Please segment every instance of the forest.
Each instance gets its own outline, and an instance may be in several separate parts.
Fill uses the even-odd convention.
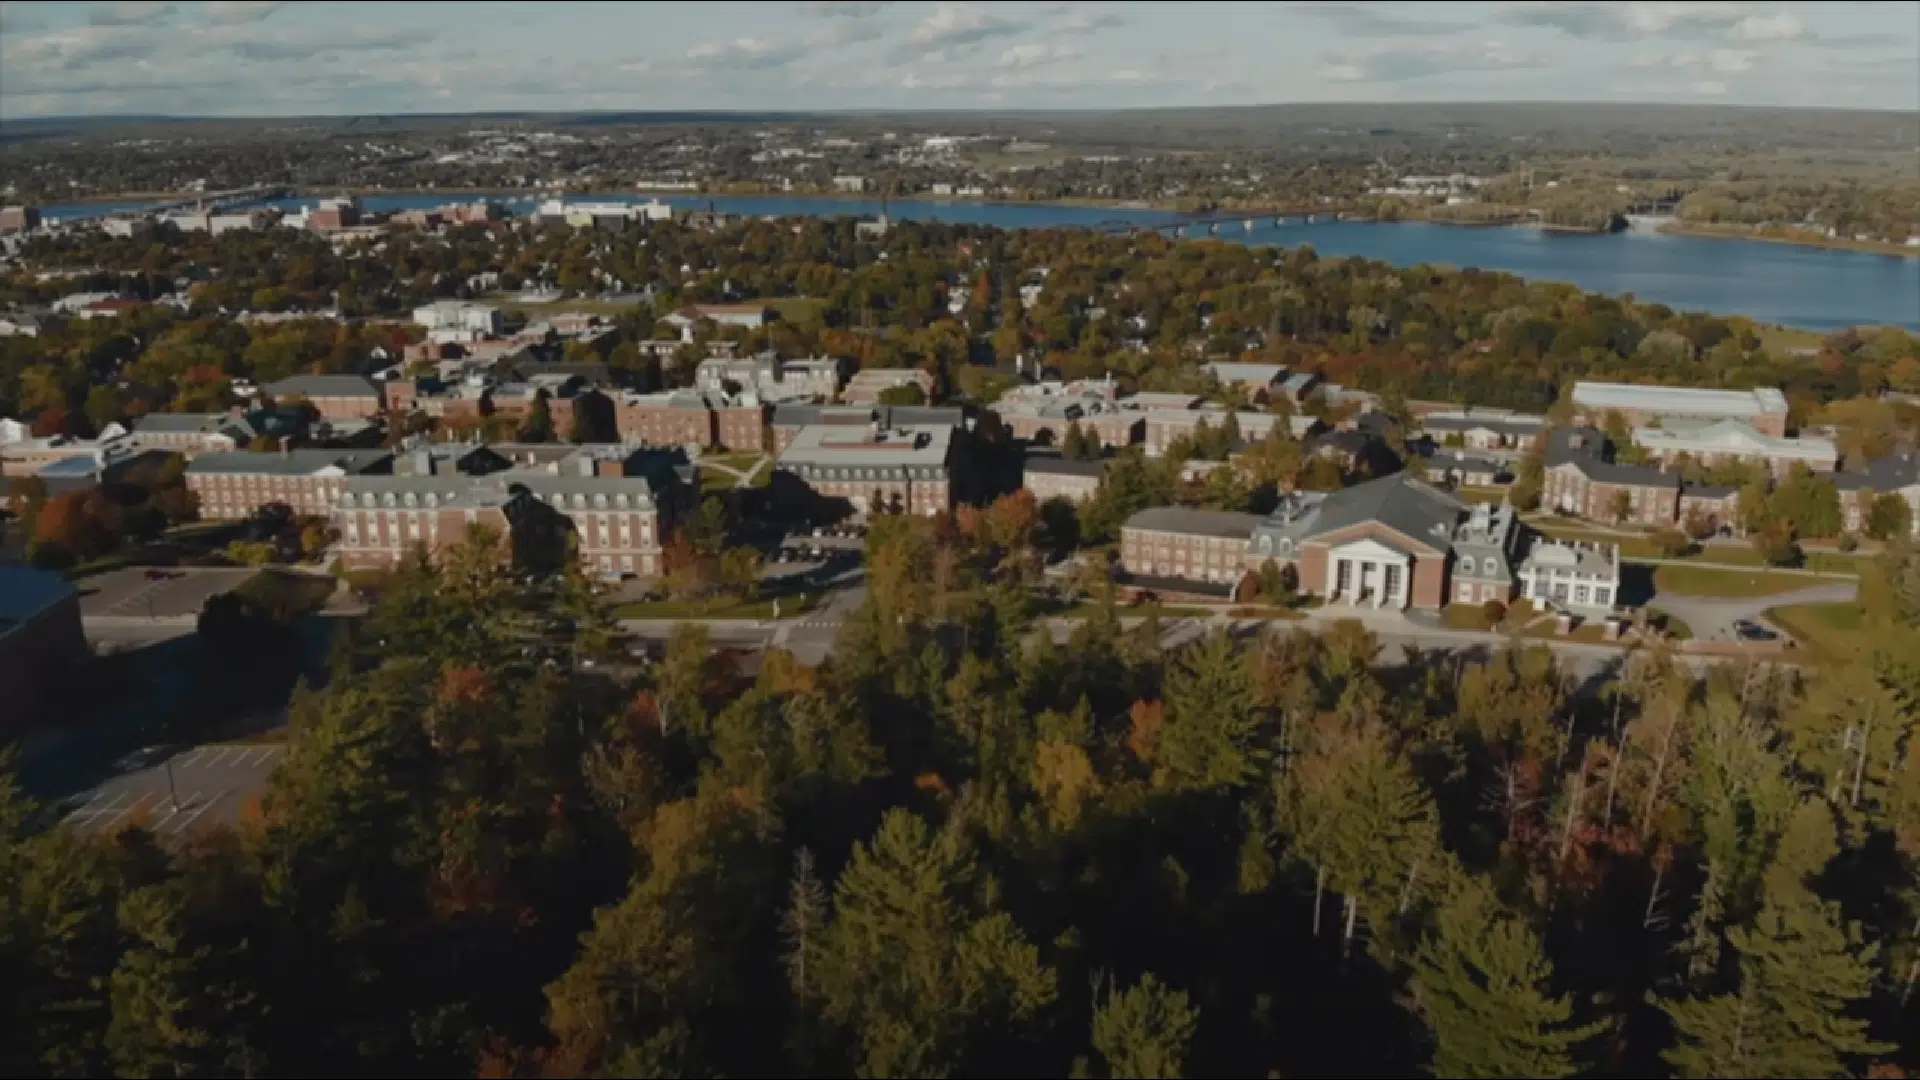
[[[712,233],[669,223],[617,232],[524,226],[458,227],[441,236],[398,231],[374,248],[335,250],[322,238],[286,230],[179,235],[170,229],[122,239],[83,233],[29,241],[22,269],[0,281],[0,303],[43,304],[76,289],[113,289],[147,299],[183,293],[186,310],[159,303],[119,318],[76,321],[40,336],[0,338],[0,415],[37,417],[57,407],[79,432],[84,414],[219,408],[233,379],[268,381],[296,372],[371,372],[407,340],[406,314],[432,299],[485,296],[473,284],[496,272],[500,289],[547,285],[590,303],[604,292],[652,291],[652,302],[620,309],[623,345],[604,339],[611,367],[645,388],[689,382],[698,344],[663,373],[630,339],[660,336],[653,320],[689,302],[769,299],[786,315],[763,331],[724,330],[745,349],[772,348],[785,357],[832,355],[865,367],[921,366],[936,375],[938,397],[988,404],[1012,379],[1020,356],[1069,377],[1114,375],[1128,389],[1198,389],[1200,360],[1233,357],[1281,362],[1345,385],[1417,398],[1541,410],[1577,377],[1722,387],[1782,386],[1803,421],[1826,405],[1891,391],[1920,392],[1920,339],[1897,330],[1843,331],[1814,346],[1784,349],[1748,320],[1682,312],[1497,273],[1321,257],[1309,247],[1271,248],[1070,230],[1010,231],[974,226],[900,223],[878,240],[857,236],[852,219],[739,223]],[[240,324],[243,311],[315,312],[315,319]],[[1043,285],[1029,307],[1020,288]],[[40,280],[41,272],[63,269],[74,276]]]
[[[1639,650],[1621,671],[1580,686],[1540,647],[1384,665],[1379,643],[1353,622],[1319,636],[1278,631],[1163,650],[1155,617],[1134,621],[1102,587],[1068,642],[1040,632],[1025,594],[994,569],[1029,561],[1040,538],[1031,516],[880,519],[870,539],[871,591],[823,667],[720,650],[688,626],[656,665],[626,666],[589,585],[576,576],[530,583],[505,571],[484,541],[397,573],[366,620],[337,636],[325,684],[296,689],[285,763],[239,825],[168,850],[136,824],[104,838],[50,828],[13,782],[0,780],[0,1062],[10,1075],[947,1076],[1908,1076],[1920,1065],[1920,553],[1892,544],[1861,585],[1873,648],[1820,668],[1733,664],[1696,672],[1661,650]]]

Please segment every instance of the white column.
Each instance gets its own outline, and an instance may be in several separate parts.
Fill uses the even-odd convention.
[[[1384,607],[1386,599],[1386,571],[1388,564],[1384,561],[1379,563],[1376,572],[1379,579],[1376,584],[1373,604],[1376,609]]]

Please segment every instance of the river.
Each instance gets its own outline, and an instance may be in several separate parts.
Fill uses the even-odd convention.
[[[1361,256],[1403,266],[1430,264],[1504,271],[1533,280],[1564,281],[1590,291],[1661,303],[1680,310],[1744,315],[1762,322],[1827,331],[1857,325],[1897,325],[1920,333],[1920,259],[1754,241],[1670,235],[1638,230],[1609,235],[1570,234],[1525,227],[1468,228],[1420,223],[1299,222],[1278,227],[1267,218],[1249,235],[1238,221],[1223,225],[1218,239],[1229,242],[1311,246],[1325,257]],[[887,210],[899,220],[935,220],[1012,228],[1089,227],[1118,223],[1147,226],[1179,221],[1179,215],[1161,211],[1049,205],[896,200]],[[755,216],[875,215],[882,209],[878,200],[777,197],[713,197],[671,194],[659,197],[677,208],[712,208]],[[431,207],[480,196],[429,193],[364,197],[361,204],[371,212]],[[144,208],[154,204],[122,203],[43,207],[44,217],[61,220]],[[514,193],[489,196],[522,213],[545,197]],[[647,201],[647,194],[575,195],[577,201]],[[285,209],[314,204],[316,198],[279,199],[261,205]]]

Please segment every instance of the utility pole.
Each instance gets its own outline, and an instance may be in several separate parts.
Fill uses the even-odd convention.
[[[171,762],[172,758],[168,757],[164,764],[169,790],[171,809],[172,814],[179,814],[179,806]]]

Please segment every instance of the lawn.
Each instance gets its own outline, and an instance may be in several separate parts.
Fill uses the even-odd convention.
[[[1665,558],[1651,539],[1641,536],[1623,536],[1555,521],[1532,521],[1532,525],[1543,534],[1563,540],[1595,541],[1618,544],[1623,560],[1648,560]],[[1705,566],[1764,567],[1764,561],[1756,551],[1743,543],[1702,546],[1679,560]],[[1860,555],[1843,554],[1834,550],[1806,550],[1801,568],[1827,573],[1857,575]]]
[[[1804,589],[1822,584],[1821,580],[1803,575],[1781,573],[1763,570],[1721,569],[1704,566],[1663,565],[1656,568],[1654,578],[1656,593],[1719,598],[1743,598],[1772,596]]]
[[[612,613],[617,619],[764,620],[773,619],[773,600],[743,601],[737,598],[726,597],[707,601],[650,600],[630,602],[616,606]],[[810,594],[779,597],[780,618],[788,618],[812,610],[818,603],[818,595]]]
[[[1451,493],[1457,498],[1468,503],[1482,503],[1498,505],[1507,499],[1507,489],[1502,488],[1462,486]]]
[[[1869,648],[1872,636],[1865,630],[1863,609],[1856,603],[1793,605],[1774,608],[1766,614],[1769,619],[1791,634],[1810,650],[1823,658],[1841,659],[1864,654]]]
[[[777,312],[781,321],[791,323],[803,323],[818,313],[823,303],[820,299],[804,297],[766,299],[765,304]]]

